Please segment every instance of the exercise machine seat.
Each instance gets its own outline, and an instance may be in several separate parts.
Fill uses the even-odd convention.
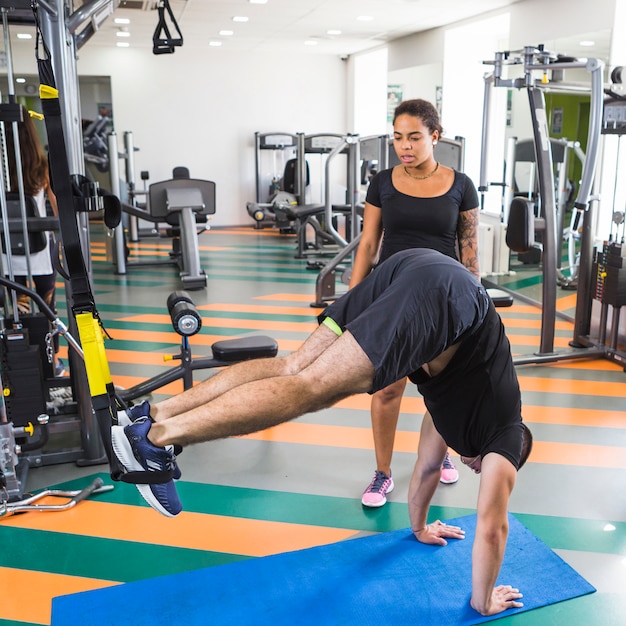
[[[211,345],[214,357],[224,362],[232,362],[262,358],[270,358],[275,357],[278,351],[278,347],[277,342],[272,338],[267,336],[260,335],[219,341]]]

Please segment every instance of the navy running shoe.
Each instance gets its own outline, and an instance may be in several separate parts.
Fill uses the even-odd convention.
[[[145,400],[138,404],[129,407],[127,411],[122,410],[117,412],[117,418],[119,426],[128,426],[141,417],[150,417],[150,406],[149,401]]]
[[[128,472],[146,471],[147,472],[172,470],[175,463],[175,458],[171,446],[164,448],[153,445],[148,439],[147,435],[153,423],[151,417],[141,417],[130,425],[126,426],[113,426],[111,433],[113,450],[119,461]],[[183,509],[175,487],[174,481],[171,479],[161,484],[137,484],[136,486],[144,500],[154,509],[164,515],[170,517],[177,516]]]
[[[127,411],[123,410],[117,412],[117,420],[119,426],[125,427],[130,425],[140,418],[150,417],[150,406],[149,401],[145,400],[140,403],[129,407]],[[173,471],[173,479],[178,480],[181,478],[182,474],[174,456]],[[178,446],[173,446],[174,455],[180,454],[182,451],[182,447]]]

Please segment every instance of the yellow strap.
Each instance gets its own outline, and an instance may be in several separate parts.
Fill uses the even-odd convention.
[[[43,120],[44,119],[44,115],[35,111],[31,110],[28,110],[29,116],[33,118],[35,118],[39,120]]]
[[[80,339],[84,354],[84,360],[90,391],[90,395],[93,397],[107,394],[107,386],[111,381],[109,367],[105,351],[103,333],[98,321],[91,313],[80,313],[75,316]]]
[[[57,89],[53,87],[47,85],[41,84],[39,90],[40,99],[58,99],[59,93]]]

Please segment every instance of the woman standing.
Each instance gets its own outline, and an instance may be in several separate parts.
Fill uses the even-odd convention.
[[[18,123],[18,133],[24,194],[35,199],[38,217],[47,216],[46,199],[47,199],[54,215],[58,215],[56,198],[50,186],[47,157],[44,153],[32,118],[27,114],[23,121]],[[46,245],[42,250],[30,252],[30,269],[34,284],[34,289],[52,310],[56,312],[55,291],[56,274],[52,264],[53,235],[50,231],[45,233]],[[19,189],[12,124],[5,124],[9,170],[10,191],[15,193]],[[25,255],[13,253],[11,257],[13,274],[16,282],[27,286],[27,264]],[[21,314],[30,313],[30,298],[24,294],[16,294],[17,309]],[[55,363],[55,373],[60,376],[63,372],[63,365],[58,359]],[[7,274],[7,257],[3,255],[3,266]]]
[[[477,241],[479,209],[476,188],[467,176],[437,162],[434,156],[434,148],[442,133],[438,112],[432,104],[423,99],[403,101],[395,110],[393,123],[394,131],[394,149],[401,163],[395,167],[381,172],[372,179],[366,198],[361,239],[356,255],[350,283],[351,287],[359,283],[376,265],[399,251],[409,248],[431,248],[458,260],[479,279]],[[391,464],[395,435],[406,378],[372,395],[371,414],[377,466],[374,477],[361,498],[364,506],[379,507],[387,503],[386,494],[393,490]],[[452,483],[458,481],[458,474],[447,452],[442,464],[441,482]]]

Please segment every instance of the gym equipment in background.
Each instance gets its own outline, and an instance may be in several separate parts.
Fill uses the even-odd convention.
[[[215,214],[215,182],[190,178],[188,169],[184,167],[176,167],[173,171],[173,178],[149,185],[147,205],[146,209],[124,203],[122,207],[125,213],[157,224],[162,223],[169,225],[166,235],[172,236],[172,251],[167,259],[132,261],[125,260],[125,248],[120,249],[119,238],[124,236],[123,229],[117,228],[115,232],[115,243],[118,273],[124,274],[127,267],[164,264],[177,264],[180,269],[180,278],[184,288],[191,289],[198,289],[206,287],[206,275],[201,266],[198,242],[198,224],[202,230],[207,228],[208,216]]]
[[[346,241],[344,245],[333,258],[323,265],[316,280],[315,300],[310,306],[321,307],[338,297],[336,290],[338,276],[343,284],[349,284],[352,266],[361,235],[361,223],[364,206],[360,198],[361,186],[369,184],[369,174],[372,170],[379,171],[389,167],[390,152],[388,135],[361,137],[356,137],[357,141],[349,146],[349,176],[351,180],[350,188],[354,191],[349,195],[352,201],[351,208],[350,223],[352,230],[349,243]],[[325,206],[326,215],[332,214],[332,207],[328,202]]]
[[[263,133],[255,132],[255,170],[256,196],[254,202],[248,202],[246,206],[247,212],[255,222],[255,228],[259,229],[269,226],[274,226],[279,229],[281,233],[293,233],[293,221],[287,217],[283,209],[284,206],[292,206],[304,203],[304,193],[300,193],[300,183],[297,176],[298,169],[296,156],[298,136],[289,133],[277,132]],[[267,163],[269,155],[271,159],[271,164]],[[307,174],[305,186],[309,183]]]
[[[0,519],[16,514],[31,512],[60,512],[68,510],[74,507],[89,496],[111,491],[114,487],[111,485],[104,485],[101,478],[96,478],[86,487],[80,490],[45,489],[34,495],[30,495],[20,500],[13,501],[10,499],[4,501],[0,492]],[[51,497],[63,499],[65,502],[55,504],[49,503]],[[2,473],[2,461],[0,457],[0,477]],[[47,499],[48,503],[38,503],[45,498]]]
[[[539,197],[542,203],[543,231],[541,325],[539,352],[528,356],[514,357],[515,364],[533,364],[575,358],[588,358],[592,356],[611,356],[603,346],[593,346],[580,339],[589,334],[591,319],[593,239],[592,226],[596,197],[591,194],[598,158],[603,105],[603,62],[592,58],[580,60],[566,58],[545,50],[542,46],[527,46],[521,51],[497,52],[493,61],[484,61],[495,68],[485,78],[481,166],[479,192],[483,195],[489,191],[487,176],[489,125],[492,88],[499,87],[525,89],[528,95],[532,123]],[[587,150],[581,180],[573,208],[582,215],[582,225],[574,333],[570,350],[558,354],[554,349],[555,323],[557,314],[556,305],[557,271],[557,249],[555,192],[552,152],[548,129],[544,91],[551,88],[580,91],[580,84],[568,84],[562,80],[566,70],[585,70],[590,77],[590,108]],[[523,69],[523,77],[504,77],[505,69],[513,66]],[[531,208],[521,204],[519,210],[526,211]],[[552,83],[549,73],[557,78]]]
[[[575,290],[577,285],[578,265],[577,245],[580,239],[578,232],[580,213],[572,210],[570,224],[565,226],[566,211],[571,210],[575,198],[576,184],[567,177],[572,157],[577,157],[582,165],[585,160],[585,155],[578,142],[569,141],[565,138],[550,138],[551,152],[553,170],[556,217],[555,223],[557,242],[567,242],[568,260],[567,266],[563,267],[562,256],[557,249],[556,261],[557,282],[563,289]],[[494,186],[503,185],[503,222],[511,226],[509,208],[514,198],[521,197],[533,202],[535,218],[535,233],[541,233],[544,227],[543,218],[543,209],[538,189],[534,140],[528,139],[520,140],[516,137],[510,137],[507,141],[504,181],[500,183],[490,183]],[[525,264],[540,264],[543,248],[543,238],[541,234],[534,239],[526,240],[524,236],[516,237],[516,229],[507,229],[507,238],[515,247],[514,251],[518,253],[518,260]]]

